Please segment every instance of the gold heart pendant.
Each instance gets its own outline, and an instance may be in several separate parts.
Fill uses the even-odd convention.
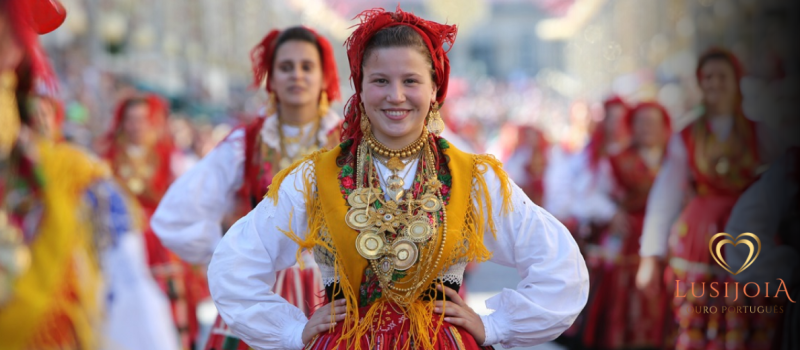
[[[760,253],[761,249],[760,239],[752,233],[742,233],[734,239],[733,236],[726,233],[718,233],[712,237],[709,243],[709,248],[711,255],[718,264],[724,269],[734,275],[737,275],[749,267],[756,259]],[[724,259],[722,252],[722,246],[729,243],[733,245],[734,247],[740,244],[743,244],[751,248],[747,258],[742,266],[734,273],[728,264]],[[750,240],[745,239],[739,240],[742,236],[753,238],[758,246],[757,249]],[[723,236],[731,237],[728,239],[724,239],[714,244],[715,240]]]

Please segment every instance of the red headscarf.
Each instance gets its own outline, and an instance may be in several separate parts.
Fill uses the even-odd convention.
[[[664,106],[659,103],[655,101],[649,101],[645,102],[641,102],[631,109],[628,112],[625,116],[625,125],[631,130],[632,130],[635,117],[638,112],[646,108],[654,108],[658,110],[662,116],[663,120],[668,132],[671,133],[671,118],[668,112]]]
[[[601,124],[595,127],[589,142],[587,146],[589,154],[589,161],[590,169],[595,170],[599,162],[599,161],[605,154],[604,148],[607,142],[606,138],[614,136],[612,135],[606,135],[606,131],[605,125]],[[603,101],[604,111],[607,115],[609,109],[613,106],[622,106],[624,109],[624,115],[628,114],[630,110],[629,106],[619,95],[612,95],[612,96]],[[618,126],[623,126],[623,123]]]
[[[619,105],[625,108],[627,112],[630,107],[620,96],[616,95],[612,95],[603,102],[604,109],[607,110],[611,107],[615,105]]]
[[[735,81],[737,86],[737,97],[738,99],[736,107],[738,113],[742,113],[741,108],[741,104],[742,96],[740,84],[745,72],[743,66],[737,57],[731,52],[725,49],[718,47],[711,47],[700,56],[696,69],[696,77],[699,83],[702,78],[702,67],[708,62],[714,60],[723,60],[728,62],[733,68]]]
[[[725,49],[718,47],[711,47],[700,56],[696,70],[696,76],[699,82],[701,78],[701,69],[709,60],[722,59],[727,61],[733,66],[736,81],[738,85],[745,72],[743,66],[737,57],[731,52]]]
[[[171,153],[172,143],[166,130],[166,120],[169,108],[167,102],[156,94],[147,94],[142,96],[134,96],[123,99],[117,106],[111,126],[105,137],[106,147],[107,147],[106,158],[110,159],[114,158],[116,154],[124,145],[120,144],[119,136],[122,134],[125,114],[128,108],[133,101],[139,100],[148,105],[150,111],[148,115],[148,120],[153,130],[158,135],[154,145],[159,155]]]
[[[360,128],[362,79],[362,63],[367,43],[379,30],[398,25],[408,26],[419,33],[431,54],[431,58],[435,75],[435,82],[438,89],[436,100],[439,104],[443,104],[447,93],[450,69],[449,59],[447,54],[454,43],[456,37],[457,29],[455,25],[445,25],[423,19],[413,14],[402,11],[398,6],[395,12],[389,12],[381,8],[366,10],[356,16],[360,21],[355,30],[345,43],[351,72],[351,81],[355,89],[354,95],[348,100],[345,110],[345,120],[341,137],[343,141],[349,139],[359,142],[362,136]]]
[[[260,85],[263,80],[273,73],[273,62],[277,47],[276,46],[280,35],[283,31],[275,30],[271,30],[251,52],[251,57],[254,80],[256,86]],[[333,50],[330,43],[327,39],[308,27],[303,26],[301,27],[312,33],[316,38],[322,62],[323,84],[323,91],[325,91],[329,100],[338,100],[340,97],[339,82]],[[272,92],[272,86],[268,79],[266,87],[268,92]]]
[[[157,138],[151,146],[159,160],[156,170],[149,182],[148,187],[155,193],[163,194],[172,180],[171,164],[170,160],[173,149],[173,143],[166,129],[166,120],[169,110],[168,103],[158,95],[150,94],[134,96],[123,99],[117,106],[111,127],[106,135],[105,140],[107,149],[104,157],[109,160],[113,166],[115,160],[124,149],[120,139],[124,122],[125,114],[133,101],[141,101],[149,106],[148,121]],[[147,205],[154,205],[158,203],[147,203]]]
[[[50,88],[56,88],[56,79],[45,52],[38,41],[38,35],[47,33],[55,29],[64,21],[66,14],[64,7],[56,0],[0,0],[0,12],[4,13],[10,25],[11,31],[30,63],[33,78],[41,81]]]

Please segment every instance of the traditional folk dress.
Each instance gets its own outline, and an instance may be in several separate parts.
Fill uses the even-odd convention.
[[[553,339],[571,324],[584,305],[588,292],[588,277],[583,259],[568,231],[558,221],[536,205],[504,173],[495,158],[462,153],[443,140],[430,136],[431,155],[405,164],[403,174],[405,195],[399,204],[382,191],[390,178],[377,177],[369,188],[363,187],[369,167],[385,175],[391,171],[384,163],[362,158],[351,140],[330,151],[315,154],[276,175],[267,198],[231,228],[218,245],[209,268],[210,287],[219,311],[234,332],[249,344],[261,349],[397,349],[409,345],[422,349],[478,349],[501,343],[506,347],[535,345]],[[506,290],[486,302],[495,313],[481,317],[486,329],[485,343],[477,344],[472,335],[433,313],[433,301],[445,297],[433,289],[434,283],[459,290],[467,262],[487,260],[517,268],[523,280],[517,290]],[[321,272],[328,302],[343,298],[347,300],[347,318],[330,331],[320,334],[306,345],[300,338],[307,320],[304,313],[275,294],[276,272],[295,264],[303,249],[311,250]],[[383,232],[397,254],[381,255],[375,232]],[[408,219],[405,213],[430,218],[422,221],[394,221],[394,215]],[[440,196],[430,197],[429,186],[434,186]],[[435,182],[430,176],[433,164],[436,168]],[[417,210],[407,209],[414,203],[421,205]],[[351,226],[362,226],[361,234]]]
[[[614,194],[620,212],[627,224],[628,232],[616,232],[612,226],[604,233],[599,242],[601,255],[602,273],[602,284],[594,301],[587,309],[587,324],[584,330],[584,343],[588,348],[599,349],[648,348],[660,348],[664,333],[667,295],[663,293],[652,296],[637,292],[635,285],[635,278],[639,263],[639,246],[648,194],[658,172],[664,149],[659,147],[649,150],[645,150],[632,146],[618,154],[609,158],[616,188]]]
[[[274,175],[293,159],[301,158],[322,147],[332,147],[338,140],[341,117],[330,111],[317,122],[299,127],[281,124],[277,115],[258,118],[245,127],[236,129],[194,167],[181,177],[171,186],[152,219],[153,228],[164,244],[189,263],[206,265],[223,234],[223,220],[231,215],[237,219],[246,215],[265,195]],[[278,272],[276,287],[279,295],[309,316],[324,300],[319,270],[313,265],[313,258],[306,256],[307,265],[304,270],[297,265]],[[205,345],[207,349],[248,349],[247,345],[232,334],[219,316]],[[290,143],[282,143],[280,135],[297,140]]]
[[[711,237],[724,229],[732,209],[741,193],[756,179],[759,162],[755,125],[741,114],[710,119],[705,115],[689,125],[670,141],[666,161],[654,184],[648,202],[640,254],[644,256],[667,256],[668,265],[664,278],[669,295],[673,297],[673,309],[677,331],[674,345],[679,349],[768,349],[771,341],[769,322],[755,322],[762,316],[728,312],[713,314],[697,313],[694,307],[759,305],[765,301],[758,299],[740,298],[736,301],[710,297],[708,287],[703,297],[694,297],[689,288],[692,282],[698,285],[716,282],[721,286],[726,282],[734,282],[730,274],[713,262],[708,249]],[[680,290],[675,290],[676,279],[681,281]]]
[[[175,254],[165,247],[150,227],[150,219],[173,178],[170,161],[174,148],[165,130],[167,107],[165,102],[155,95],[147,95],[144,99],[150,109],[148,121],[153,129],[154,136],[149,144],[140,146],[131,145],[124,141],[125,137],[122,132],[126,100],[118,107],[108,138],[109,148],[105,156],[110,165],[117,180],[141,211],[140,224],[144,233],[147,260],[151,273],[170,302],[175,326],[178,331],[181,349],[190,349],[200,328],[196,316],[196,309],[199,302],[208,296],[205,277],[201,270],[184,262]]]
[[[2,201],[0,211],[0,310],[0,337],[4,349],[15,350],[64,349],[95,349],[98,345],[98,331],[101,326],[102,308],[102,291],[101,274],[92,233],[89,208],[82,196],[90,185],[108,174],[108,169],[74,148],[29,134],[25,140],[18,140],[8,156],[0,156],[0,197]],[[0,112],[5,117],[19,118],[16,104],[13,96],[15,77],[10,71],[0,76]]]

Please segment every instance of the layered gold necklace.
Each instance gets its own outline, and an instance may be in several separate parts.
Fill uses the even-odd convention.
[[[283,123],[279,117],[278,124],[278,130],[280,143],[281,153],[279,164],[280,169],[285,169],[298,160],[320,148],[319,141],[316,137],[321,125],[321,118],[317,118],[313,127],[310,131],[310,134],[312,138],[310,144],[303,144],[308,135],[305,132],[305,125],[300,125],[298,136],[292,137],[285,136],[283,132]],[[288,144],[296,144],[299,146],[298,150],[293,156],[289,156],[287,149]]]
[[[404,162],[401,158],[407,158],[411,156],[416,156],[420,154],[429,135],[427,129],[424,129],[422,136],[411,144],[400,150],[393,150],[382,144],[371,134],[366,138],[366,142],[371,152],[380,155],[374,158],[385,165],[393,174],[386,179],[386,186],[384,190],[389,197],[395,201],[400,201],[404,195],[404,185],[405,187],[404,177],[399,176],[398,172],[406,167],[414,157]],[[380,175],[379,178],[384,179]]]
[[[431,275],[441,259],[443,244],[438,245],[439,249],[435,251],[439,221],[441,217],[443,233],[441,240],[445,241],[447,226],[445,207],[441,191],[441,186],[435,166],[433,152],[428,142],[428,133],[426,129],[419,139],[402,150],[392,150],[381,144],[370,135],[359,145],[357,163],[357,188],[346,198],[351,207],[345,218],[347,225],[360,232],[356,239],[356,248],[360,255],[369,261],[373,271],[377,274],[385,296],[401,305],[409,305],[413,300],[415,293]],[[414,160],[418,158],[421,175],[421,192],[416,195],[412,191],[403,191],[404,181],[397,173]],[[393,173],[386,181],[386,190],[375,186],[376,176],[380,176],[372,160],[383,162]],[[406,275],[402,288],[397,285],[396,272],[402,272]],[[384,160],[376,158],[376,154],[389,158]],[[405,163],[400,157],[409,158]],[[362,174],[366,169],[367,177]]]

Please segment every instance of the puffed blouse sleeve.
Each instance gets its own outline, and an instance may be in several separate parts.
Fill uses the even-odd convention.
[[[306,235],[307,225],[302,175],[303,168],[312,166],[308,161],[297,168],[284,179],[279,189],[277,205],[272,199],[266,198],[252,211],[233,225],[221,240],[213,255],[208,272],[210,291],[221,316],[231,330],[252,348],[261,350],[272,349],[301,349],[303,345],[301,335],[308,320],[302,311],[275,293],[272,288],[276,280],[276,272],[292,266],[296,263],[297,244],[284,233],[290,230],[301,238]]]
[[[177,254],[184,260],[194,264],[207,264],[223,234],[222,221],[227,209],[233,207],[236,192],[242,184],[245,158],[244,153],[244,130],[236,130],[197,164],[175,181],[168,190],[151,219],[151,227],[164,245]]]
[[[510,182],[512,210],[504,214],[500,205],[503,201],[501,182],[494,170],[489,168],[484,177],[490,194],[496,232],[496,239],[487,227],[483,243],[493,253],[490,261],[504,266],[515,267],[521,279],[516,289],[505,289],[486,301],[486,306],[495,312],[482,317],[486,333],[484,345],[501,344],[506,347],[532,346],[555,339],[573,323],[587,302],[589,287],[587,267],[576,243],[567,229],[549,213],[532,202],[516,184]]]

